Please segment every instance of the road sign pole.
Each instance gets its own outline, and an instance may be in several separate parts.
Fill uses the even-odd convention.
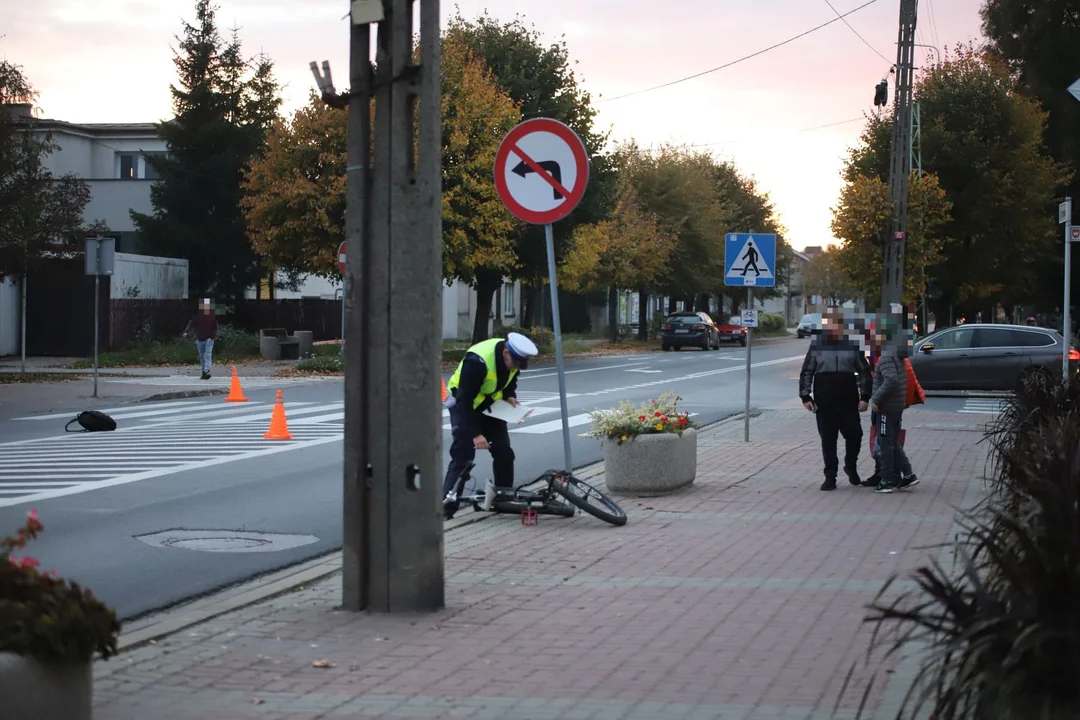
[[[557,286],[556,267],[552,225],[549,223],[544,225],[545,235],[554,330],[557,372],[560,400],[561,419],[564,450],[565,469],[568,473],[573,471],[569,429],[562,343],[559,304]]]
[[[93,392],[92,397],[97,398],[98,394],[99,360],[99,326],[100,304],[100,274],[95,274],[94,279],[94,361]]]
[[[1071,235],[1071,197],[1066,197],[1065,202],[1059,207],[1059,220],[1063,221],[1065,226],[1064,273],[1063,323],[1062,332],[1065,340],[1062,361],[1062,376],[1064,380],[1068,378],[1069,361],[1068,357],[1071,346],[1071,317],[1070,313],[1071,291],[1071,248],[1072,244]]]
[[[345,351],[346,317],[347,282],[348,284],[347,275],[342,275],[342,282],[341,316],[341,345],[340,352],[342,359],[344,359]]]
[[[745,395],[744,418],[744,442],[749,442],[750,420],[751,371],[751,363],[753,328],[747,326],[747,339],[745,369]],[[747,309],[752,309],[752,287],[747,287]]]

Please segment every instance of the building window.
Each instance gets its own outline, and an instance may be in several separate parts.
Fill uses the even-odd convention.
[[[125,180],[138,178],[138,156],[133,153],[124,153],[118,155],[119,167],[119,178]]]
[[[511,317],[516,315],[515,302],[515,287],[513,283],[504,283],[503,288],[503,299],[502,303],[504,316]]]

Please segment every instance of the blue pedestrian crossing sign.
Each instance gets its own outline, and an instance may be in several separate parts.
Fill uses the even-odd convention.
[[[725,285],[743,287],[775,287],[776,234],[730,233],[726,235],[725,250]]]

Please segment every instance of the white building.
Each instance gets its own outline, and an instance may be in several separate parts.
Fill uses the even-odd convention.
[[[91,195],[82,217],[86,224],[101,220],[109,227],[106,235],[117,240],[117,269],[122,281],[112,292],[113,297],[187,297],[187,261],[133,255],[135,247],[135,227],[129,211],[151,213],[150,189],[156,174],[145,158],[166,153],[167,147],[153,123],[73,123],[50,119],[33,119],[30,131],[37,136],[50,135],[57,149],[44,158],[45,165],[55,176],[72,173],[87,182]],[[0,355],[17,354],[20,350],[21,287],[18,279],[0,283]],[[16,105],[14,115],[30,118],[30,105]],[[175,294],[182,283],[183,295]]]

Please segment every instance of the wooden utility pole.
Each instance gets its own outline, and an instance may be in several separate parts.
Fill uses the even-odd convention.
[[[393,612],[433,611],[444,607],[440,370],[441,352],[441,200],[440,17],[438,0],[419,0],[419,61],[413,55],[414,0],[353,0],[350,51],[350,91],[344,95],[334,93],[327,63],[323,62],[324,78],[311,63],[327,104],[348,109],[346,240],[345,405],[343,553],[343,607],[352,611]],[[375,68],[371,64],[371,25],[377,26]],[[371,125],[371,101],[376,107],[374,134]]]
[[[918,0],[901,0],[900,8],[896,71],[896,86],[890,160],[889,193],[893,214],[891,231],[883,238],[884,254],[884,266],[882,296],[882,309],[888,311],[891,304],[901,303],[903,283],[904,262],[907,233],[907,214],[912,155],[911,145],[913,84],[915,36]]]

